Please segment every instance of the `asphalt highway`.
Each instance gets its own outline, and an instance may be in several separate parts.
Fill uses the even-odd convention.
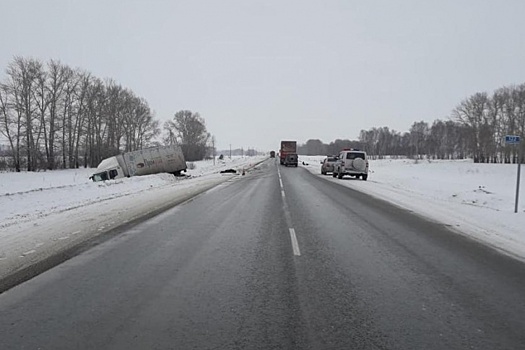
[[[525,349],[525,264],[454,232],[450,228],[341,185],[341,181],[362,181],[353,179],[339,180],[312,174],[305,169],[280,167],[273,159],[263,163],[246,175],[221,185],[153,218],[139,224],[16,287],[0,294],[0,349],[424,349]]]

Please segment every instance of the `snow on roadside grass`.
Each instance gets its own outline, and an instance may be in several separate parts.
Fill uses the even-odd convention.
[[[217,160],[214,165],[212,160],[194,162],[195,169],[188,169],[186,177],[176,177],[167,173],[127,178],[95,183],[88,179],[95,169],[75,169],[37,172],[8,172],[0,173],[0,228],[5,228],[19,223],[35,220],[56,213],[99,202],[168,186],[190,186],[192,178],[210,175],[232,167],[239,171],[254,164],[262,159],[258,157],[232,157],[232,159]]]
[[[517,171],[517,164],[476,164],[469,160],[454,161],[394,159],[370,160],[370,172],[367,182],[347,177],[341,180],[319,174],[323,156],[300,156],[300,163],[311,172],[330,181],[376,196],[448,226],[506,252],[525,259],[525,193],[521,190],[518,214],[514,212]],[[525,180],[522,172],[521,183]]]

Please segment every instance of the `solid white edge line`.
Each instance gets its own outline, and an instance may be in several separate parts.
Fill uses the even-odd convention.
[[[300,252],[299,246],[294,228],[289,228],[291,239],[293,251],[294,255],[299,256],[301,255]]]

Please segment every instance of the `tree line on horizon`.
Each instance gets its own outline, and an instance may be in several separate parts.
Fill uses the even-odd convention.
[[[209,148],[208,142],[211,136],[207,131],[204,120],[199,114],[188,111],[180,111],[174,114],[173,119],[165,122],[162,129],[147,101],[130,90],[110,79],[103,80],[84,70],[72,68],[55,60],[45,63],[33,58],[14,57],[5,70],[6,78],[0,82],[0,133],[6,141],[8,150],[3,149],[0,168],[7,169],[34,171],[84,167],[96,167],[102,159],[124,152],[165,144],[179,143],[188,161],[202,159]]]
[[[408,132],[401,133],[386,127],[372,128],[368,130],[361,130],[357,140],[343,140],[339,139],[326,144],[317,139],[311,139],[298,147],[298,153],[306,155],[337,155],[342,148],[355,148],[365,150],[373,158],[381,158],[385,156],[405,156],[410,158],[459,159],[471,158],[475,163],[518,163],[518,147],[521,147],[520,157],[522,162],[525,158],[525,84],[520,85],[504,87],[495,91],[490,95],[485,92],[477,93],[463,100],[452,111],[448,120],[437,119],[431,125],[424,121],[414,122]],[[504,141],[505,135],[519,135],[522,140],[520,146],[506,145]]]
[[[0,81],[0,133],[7,142],[7,149],[1,147],[0,169],[26,170],[31,171],[86,167],[96,167],[102,159],[124,152],[157,145],[178,143],[183,150],[186,160],[191,161],[203,159],[213,153],[215,140],[206,128],[205,121],[199,114],[188,110],[180,110],[161,126],[145,99],[110,79],[103,80],[84,70],[72,68],[53,59],[46,63],[31,58],[15,57],[6,68],[6,79]],[[431,125],[424,121],[415,122],[408,132],[401,133],[385,126],[361,131],[357,140],[336,140],[326,144],[319,140],[309,140],[298,148],[298,152],[305,155],[336,154],[343,148],[358,148],[366,150],[372,157],[394,156],[427,157],[442,159],[472,158],[476,162],[510,163],[518,160],[518,147],[505,145],[502,140],[506,134],[525,136],[525,84],[500,88],[491,94],[483,92],[475,94],[463,100],[455,107],[447,120],[436,119]],[[525,155],[525,141],[521,141],[521,160]]]

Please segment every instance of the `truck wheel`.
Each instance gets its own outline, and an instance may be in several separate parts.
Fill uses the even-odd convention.
[[[362,178],[365,182],[367,179],[368,175],[362,175]]]
[[[340,172],[337,174],[337,178],[339,179],[343,179],[343,174],[344,173]]]
[[[332,177],[335,178],[336,178],[337,174],[335,171],[335,169],[333,173],[332,171]]]

